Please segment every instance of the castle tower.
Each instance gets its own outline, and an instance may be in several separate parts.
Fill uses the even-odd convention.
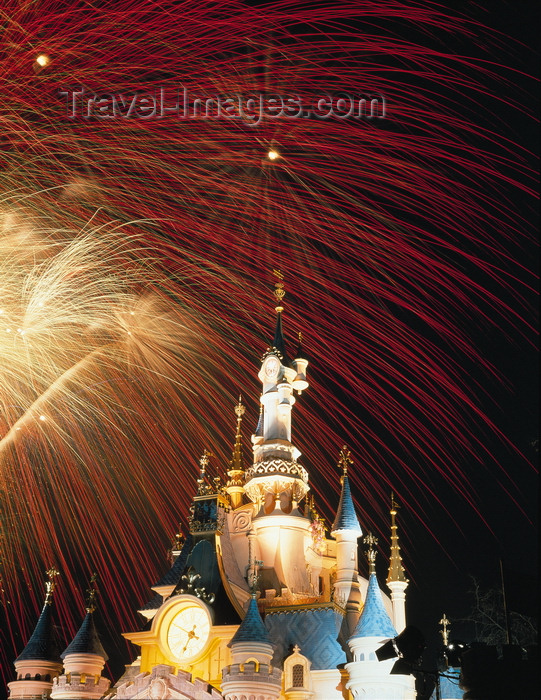
[[[64,663],[64,669],[62,674],[54,680],[52,692],[50,697],[54,700],[98,700],[103,697],[109,688],[111,682],[101,675],[105,664],[108,658],[103,648],[96,629],[93,615],[96,608],[95,599],[97,592],[92,585],[96,579],[95,573],[91,578],[86,607],[86,615],[77,633],[72,641],[61,656]]]
[[[273,653],[273,647],[260,615],[257,604],[255,594],[252,594],[246,614],[241,624],[228,645],[231,649],[232,657],[232,663],[223,669],[222,678],[222,691],[224,700],[237,700],[241,697],[256,696],[262,700],[277,700],[280,696],[282,672],[279,668],[273,668],[271,664]]]
[[[62,669],[62,665],[54,638],[52,617],[53,603],[53,595],[55,587],[55,577],[60,573],[53,568],[46,572],[49,579],[46,583],[46,594],[42,611],[32,634],[25,647],[14,663],[17,679],[8,683],[9,695],[9,700],[23,700],[49,698],[54,679]]]
[[[389,570],[386,583],[391,592],[391,598],[393,609],[393,619],[394,625],[398,633],[402,632],[406,625],[406,619],[405,608],[406,596],[405,591],[408,585],[401,559],[396,520],[398,505],[394,499],[394,494],[391,494],[391,550]]]
[[[346,687],[350,690],[354,698],[381,698],[387,700],[414,700],[416,695],[413,676],[393,675],[392,670],[396,659],[378,661],[375,653],[382,643],[398,635],[385,609],[375,570],[376,552],[374,548],[378,541],[370,532],[363,540],[368,545],[367,554],[369,565],[369,581],[365,603],[355,631],[348,641],[354,661],[345,665],[350,677]]]
[[[254,560],[262,561],[261,576],[261,588],[287,589],[291,594],[305,595],[313,593],[314,585],[306,570],[305,553],[311,543],[310,522],[297,506],[309,490],[307,471],[297,462],[301,452],[291,442],[291,420],[292,408],[295,402],[294,391],[301,391],[308,386],[305,375],[308,362],[303,357],[288,362],[282,328],[283,298],[285,293],[281,279],[276,284],[276,325],[272,348],[266,350],[258,376],[262,384],[261,404],[262,410],[258,427],[252,438],[254,458],[253,466],[247,471],[244,491],[255,506],[255,516],[252,521],[253,541],[257,546],[252,555],[252,569]]]
[[[335,519],[331,531],[331,535],[336,541],[336,579],[334,585],[334,601],[346,608],[346,617],[350,633],[354,629],[359,617],[361,602],[361,596],[358,578],[358,569],[357,540],[362,534],[353,502],[347,472],[349,465],[353,464],[349,450],[344,446],[341,451],[338,464],[342,469],[342,487],[340,499]]]

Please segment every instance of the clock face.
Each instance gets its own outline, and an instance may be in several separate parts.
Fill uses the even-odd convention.
[[[210,622],[208,612],[198,605],[190,605],[180,610],[172,619],[167,634],[167,643],[173,655],[176,659],[184,661],[195,657],[202,651],[206,644],[210,633]]]
[[[270,379],[274,378],[278,375],[280,367],[280,362],[276,356],[270,356],[267,360],[265,364],[264,372],[266,377]]]

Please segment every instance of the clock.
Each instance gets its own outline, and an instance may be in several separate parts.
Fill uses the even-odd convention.
[[[211,626],[211,619],[208,610],[205,605],[194,598],[190,600],[185,599],[168,615],[169,621],[166,634],[167,646],[172,657],[178,661],[183,662],[191,660],[198,656],[206,646],[210,636]]]
[[[279,359],[275,356],[270,355],[267,359],[265,363],[264,370],[265,377],[268,379],[274,379],[278,376],[281,364]]]

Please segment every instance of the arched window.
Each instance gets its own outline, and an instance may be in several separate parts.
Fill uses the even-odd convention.
[[[30,680],[31,678],[31,674],[29,673],[28,672],[25,676],[25,680]]]
[[[51,680],[51,676],[50,674],[46,674],[45,678],[43,679],[47,682],[50,682]]]
[[[284,660],[285,689],[287,694],[288,689],[296,689],[311,690],[310,662],[306,657],[299,653],[300,649],[296,644],[292,654]]]
[[[304,668],[302,664],[295,664],[292,668],[292,677],[293,687],[297,687],[301,688],[304,687]]]
[[[34,678],[34,680],[40,681],[41,679],[41,674],[37,673]]]
[[[359,659],[360,661],[364,661],[365,659],[365,654],[363,653],[361,653]]]

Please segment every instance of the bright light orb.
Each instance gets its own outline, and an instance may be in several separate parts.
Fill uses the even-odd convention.
[[[269,160],[273,161],[279,158],[281,156],[280,155],[276,150],[270,149],[267,155],[267,156]]]
[[[39,66],[43,67],[47,66],[50,62],[50,57],[45,54],[41,54],[36,58],[36,62]]]

